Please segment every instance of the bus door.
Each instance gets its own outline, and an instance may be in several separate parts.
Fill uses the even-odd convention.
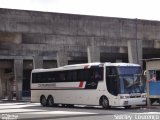
[[[92,66],[89,71],[89,75],[90,73],[88,81],[86,81],[86,85],[85,88],[88,89],[97,89],[98,83],[100,80],[103,80],[103,67],[95,66],[97,67],[93,66],[95,67]]]
[[[115,96],[117,96],[119,92],[119,87],[120,89],[119,84],[119,82],[118,75],[116,67],[106,67],[106,83],[107,89],[109,93]]]

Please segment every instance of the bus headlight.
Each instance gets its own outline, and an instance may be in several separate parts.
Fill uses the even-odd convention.
[[[131,97],[124,95],[119,97],[121,98],[119,99],[127,99]]]

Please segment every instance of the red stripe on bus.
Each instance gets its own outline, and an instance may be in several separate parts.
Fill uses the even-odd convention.
[[[79,86],[81,89],[83,86],[83,81],[80,81]]]
[[[84,68],[84,69],[88,69],[89,65],[85,65]]]

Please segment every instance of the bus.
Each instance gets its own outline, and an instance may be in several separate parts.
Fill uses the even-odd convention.
[[[146,105],[145,80],[143,79],[142,70],[139,64],[123,63],[87,63],[85,64],[81,64],[69,65],[57,68],[45,69],[33,69],[31,75],[31,102],[40,102],[42,106],[66,105],[70,106],[71,105],[87,105],[102,106],[105,110],[113,106],[122,106],[126,108],[129,108],[134,105]]]

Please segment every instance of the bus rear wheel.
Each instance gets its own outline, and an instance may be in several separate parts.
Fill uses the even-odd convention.
[[[51,107],[54,106],[54,101],[52,96],[50,96],[52,95],[48,96],[47,101],[47,106]]]
[[[47,105],[47,101],[44,95],[43,94],[40,98],[40,102],[42,106],[46,106]]]
[[[105,109],[109,109],[110,108],[108,98],[106,96],[102,96],[100,100],[100,105]]]

